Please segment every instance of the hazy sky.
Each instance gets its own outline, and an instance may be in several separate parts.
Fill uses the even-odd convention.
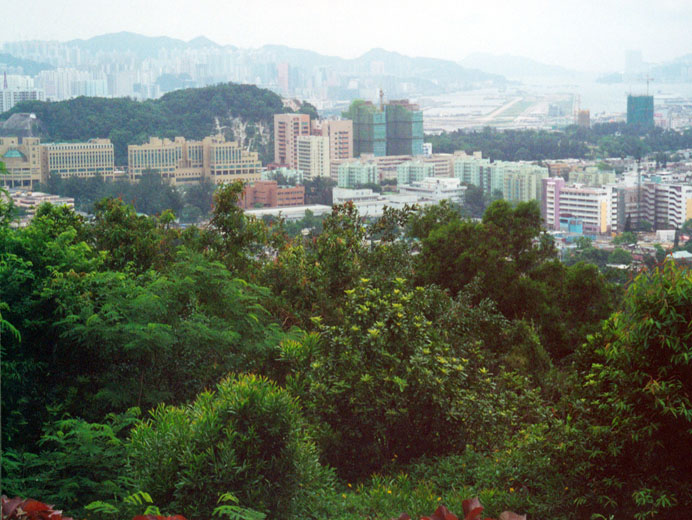
[[[473,52],[522,55],[548,63],[588,70],[622,70],[625,49],[641,49],[645,61],[659,62],[692,52],[692,0],[417,0],[305,0],[280,2],[276,0],[24,0],[8,0],[13,6],[6,13],[0,40],[41,39],[67,40],[120,31],[130,31],[152,36],[164,35],[188,40],[202,34],[219,43],[255,48],[271,42],[346,57],[354,57],[376,46],[409,55],[437,57],[458,60]]]

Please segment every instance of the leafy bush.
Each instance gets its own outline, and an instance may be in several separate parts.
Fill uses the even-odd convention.
[[[462,449],[468,442],[483,447],[492,446],[527,413],[532,413],[534,395],[529,390],[525,380],[510,373],[496,378],[486,365],[480,342],[462,336],[460,331],[446,331],[431,320],[450,305],[440,303],[441,292],[431,289],[418,288],[408,291],[404,280],[397,280],[387,289],[375,287],[364,278],[353,290],[347,290],[343,325],[320,327],[320,336],[306,336],[302,343],[283,342],[283,357],[294,364],[294,374],[287,378],[287,387],[300,396],[308,415],[316,426],[316,436],[327,461],[349,479],[366,476],[394,459],[404,462],[423,455],[434,455]]]
[[[319,467],[314,449],[301,431],[302,422],[298,404],[288,393],[263,377],[251,375],[228,377],[218,384],[215,391],[204,392],[191,404],[179,407],[161,405],[151,413],[151,418],[133,431],[129,451],[138,487],[149,491],[156,502],[194,519],[210,519],[220,497],[230,492],[239,499],[241,505],[267,513],[273,518],[283,518],[298,507],[299,489],[317,476],[326,477]]]
[[[582,472],[574,472],[574,479],[582,488],[581,507],[588,511],[595,506],[625,517],[645,518],[663,515],[669,518],[681,518],[692,509],[692,467],[683,455],[692,454],[692,369],[692,270],[676,267],[671,261],[663,269],[640,275],[628,289],[622,311],[614,314],[605,324],[601,332],[593,336],[580,354],[580,381],[585,381],[582,391],[565,403],[576,430],[568,458],[584,461]]]
[[[138,410],[132,410],[122,415],[109,414],[103,423],[89,423],[81,419],[65,418],[46,425],[39,443],[41,450],[38,454],[5,449],[2,460],[3,476],[3,489],[12,494],[24,496],[34,496],[58,504],[80,518],[85,518],[84,505],[96,500],[106,500],[127,494],[130,482],[126,475],[127,462],[124,439],[130,427],[137,422]]]
[[[283,333],[271,322],[259,302],[265,291],[234,277],[219,262],[212,262],[200,254],[181,248],[175,261],[169,265],[165,274],[151,270],[138,277],[112,271],[92,273],[82,276],[72,273],[55,275],[51,288],[43,293],[52,295],[61,304],[56,317],[61,335],[61,357],[58,361],[66,373],[79,372],[70,383],[79,394],[79,405],[83,416],[96,417],[105,410],[121,410],[136,405],[146,410],[162,402],[177,404],[194,398],[197,393],[219,381],[227,372],[259,370],[270,357]]]

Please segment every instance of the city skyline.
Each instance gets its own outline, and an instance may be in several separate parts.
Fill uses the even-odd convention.
[[[128,31],[150,36],[166,36],[187,41],[202,35],[222,45],[232,45],[243,48],[258,48],[264,45],[279,44],[347,58],[357,57],[373,48],[381,48],[411,56],[423,56],[460,61],[474,53],[523,56],[543,63],[587,71],[603,72],[623,69],[625,50],[640,49],[646,62],[664,62],[692,52],[692,42],[687,29],[692,23],[692,4],[683,0],[648,1],[636,0],[626,4],[613,0],[586,3],[573,0],[557,3],[535,0],[518,3],[496,0],[473,4],[434,0],[425,4],[409,1],[368,3],[361,0],[327,3],[308,0],[297,5],[261,0],[247,5],[235,1],[203,0],[193,5],[179,0],[165,2],[154,0],[144,5],[133,0],[128,0],[115,4],[68,0],[59,4],[42,0],[33,0],[14,7],[13,23],[5,28],[2,41],[87,39],[101,34]],[[33,16],[34,12],[42,12],[40,19]]]

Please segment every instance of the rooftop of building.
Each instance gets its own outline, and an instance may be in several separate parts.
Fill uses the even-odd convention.
[[[13,149],[9,149],[3,156],[3,158],[24,158],[25,156],[19,150]]]

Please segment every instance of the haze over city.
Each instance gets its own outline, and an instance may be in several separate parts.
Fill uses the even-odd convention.
[[[62,2],[33,0],[12,5],[12,23],[3,27],[2,41],[84,39],[109,32],[130,31],[150,36],[168,36],[186,40],[203,35],[220,44],[242,47],[259,47],[266,44],[280,44],[353,59],[375,46],[413,56],[427,56],[458,61],[473,53],[507,54],[524,56],[546,63],[580,70],[601,72],[622,70],[624,53],[628,49],[640,49],[646,62],[664,62],[688,53],[691,49],[692,3],[685,0],[649,0],[584,2],[576,0],[557,2],[538,0],[515,2],[496,0],[481,2],[434,1],[422,3],[407,0],[372,2],[364,0],[328,2],[313,0],[292,3],[263,0],[252,2],[205,0],[193,3],[179,0],[145,2],[125,0],[116,3],[67,0]]]

